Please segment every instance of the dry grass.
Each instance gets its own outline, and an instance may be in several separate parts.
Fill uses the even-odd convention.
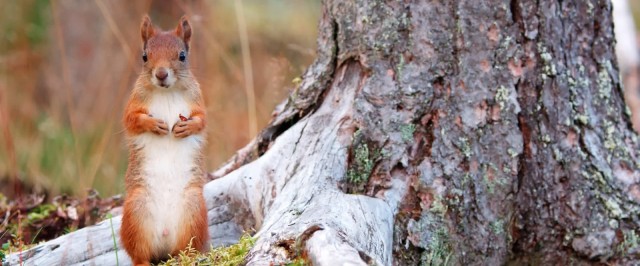
[[[194,30],[191,63],[192,70],[201,83],[208,107],[209,123],[208,168],[213,169],[246,143],[269,119],[274,106],[287,95],[290,81],[301,73],[314,57],[317,20],[320,14],[320,3],[313,1],[242,1],[240,11],[232,0],[216,1],[70,1],[26,0],[22,1],[0,1],[0,26],[3,31],[0,43],[0,178],[20,178],[39,189],[57,193],[82,194],[89,187],[97,188],[104,196],[124,191],[123,179],[127,157],[120,120],[125,100],[141,66],[139,24],[142,14],[149,13],[156,24],[166,29],[173,28],[182,14],[189,14]]]

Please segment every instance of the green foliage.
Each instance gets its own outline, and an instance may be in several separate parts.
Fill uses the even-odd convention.
[[[240,241],[236,244],[225,247],[212,248],[208,253],[201,253],[191,247],[191,244],[177,256],[170,259],[163,263],[159,264],[160,265],[168,266],[181,265],[200,265],[204,266],[208,265],[225,266],[231,266],[240,265],[243,261],[246,255],[255,243],[255,239],[249,235],[246,234],[241,237]]]
[[[3,32],[2,42],[0,42],[0,47],[3,49],[1,53],[5,52],[25,39],[33,46],[36,46],[47,41],[47,37],[48,29],[51,24],[50,18],[50,1],[46,0],[37,0],[33,1],[6,1],[1,5],[0,14],[2,18],[0,22],[0,27]]]
[[[41,220],[49,216],[51,212],[55,211],[56,209],[55,205],[49,204],[42,204],[29,211],[29,212],[27,216],[27,222],[30,224]]]
[[[50,1],[44,0],[36,0],[33,5],[31,10],[28,11],[31,23],[26,29],[27,36],[31,44],[38,44],[43,42],[47,40],[48,27],[51,25],[49,16],[50,12]]]
[[[36,245],[32,244],[28,245],[23,243],[20,237],[15,235],[12,235],[13,239],[8,241],[4,243],[0,246],[0,262],[4,262],[5,259],[6,261],[6,255],[13,253],[20,252],[24,251]],[[0,265],[4,265],[2,264],[0,263]]]
[[[9,247],[10,243],[8,242],[1,245],[3,246],[0,249],[0,262],[4,262],[5,258],[6,258],[5,253],[8,252]]]

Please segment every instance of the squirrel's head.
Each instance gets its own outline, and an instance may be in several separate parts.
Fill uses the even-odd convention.
[[[141,34],[143,45],[142,59],[144,62],[144,74],[148,75],[151,83],[159,87],[169,88],[181,80],[181,78],[189,78],[188,62],[189,44],[192,31],[189,22],[185,15],[181,18],[176,28],[170,31],[163,31],[153,26],[149,17],[144,16],[141,26]]]

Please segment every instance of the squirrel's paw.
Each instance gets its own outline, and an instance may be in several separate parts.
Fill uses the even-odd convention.
[[[201,130],[200,121],[189,119],[191,120],[183,121],[179,121],[173,126],[172,131],[174,136],[178,138],[184,138],[196,133],[197,133]]]
[[[168,128],[168,126],[163,120],[159,119],[153,119],[153,123],[150,129],[148,130],[157,135],[163,136],[161,135],[166,135],[169,133]]]

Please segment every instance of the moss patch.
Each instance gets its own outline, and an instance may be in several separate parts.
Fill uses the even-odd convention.
[[[424,252],[422,259],[422,265],[453,265],[453,254],[447,231],[441,228],[436,230],[432,236],[429,247],[428,248],[428,252]]]
[[[169,266],[180,265],[205,265],[228,266],[240,265],[244,260],[248,252],[253,247],[256,239],[245,233],[241,238],[237,244],[232,245],[225,247],[211,248],[209,252],[205,253],[201,253],[194,249],[190,245],[176,257],[173,257],[165,262],[157,265]]]
[[[350,163],[346,175],[346,182],[343,187],[343,191],[350,193],[363,193],[371,175],[372,175],[376,164],[383,156],[381,151],[373,145],[370,145],[362,136],[361,130],[359,130],[354,133],[352,147],[349,156]]]

